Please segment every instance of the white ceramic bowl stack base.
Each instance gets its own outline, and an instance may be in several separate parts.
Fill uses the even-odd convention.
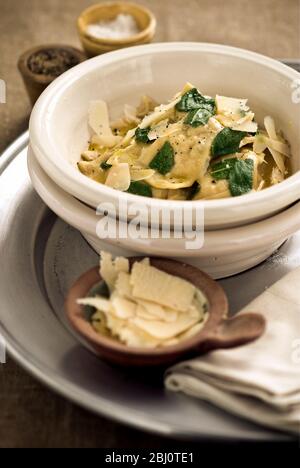
[[[79,65],[56,80],[43,94],[33,110],[30,125],[30,146],[29,169],[34,187],[48,206],[64,220],[81,231],[90,244],[98,251],[109,244],[129,252],[172,257],[186,257],[213,276],[219,278],[234,274],[251,267],[264,260],[290,236],[300,228],[300,172],[300,130],[300,106],[292,101],[293,81],[299,78],[299,73],[276,61],[254,53],[229,47],[209,44],[172,43],[135,47],[100,56]],[[180,202],[144,198],[116,191],[90,180],[77,170],[76,164],[90,137],[87,123],[89,102],[94,99],[104,99],[108,104],[112,120],[121,114],[124,103],[136,105],[142,93],[150,95],[160,102],[165,102],[181,89],[186,81],[194,83],[203,93],[212,95],[221,94],[249,99],[249,104],[255,113],[257,121],[262,124],[264,116],[271,115],[291,144],[293,175],[283,182],[266,190],[228,199],[204,201],[205,219],[205,239],[203,248],[197,251],[186,250],[184,241],[176,239],[143,240],[121,239],[110,239],[105,242],[96,236],[96,226],[99,219],[94,210],[102,202],[111,202],[117,209],[120,201],[139,203],[150,211],[152,207],[176,209]],[[186,206],[195,206],[198,202],[184,202]]]
[[[183,239],[117,239],[112,238],[103,240],[96,236],[97,224],[101,218],[96,214],[96,210],[81,202],[71,195],[65,192],[49,178],[38,163],[31,148],[29,148],[28,157],[28,164],[29,172],[33,185],[40,196],[49,207],[53,211],[66,222],[79,230],[91,246],[97,251],[114,249],[114,253],[122,255],[147,254],[157,256],[163,256],[184,259],[202,269],[215,278],[221,278],[235,274],[252,267],[266,259],[292,234],[300,228],[300,202],[278,214],[264,220],[248,225],[226,229],[205,232],[203,247],[199,250],[187,250]]]

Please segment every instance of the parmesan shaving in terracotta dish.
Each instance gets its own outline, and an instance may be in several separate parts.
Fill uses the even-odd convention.
[[[199,332],[203,326],[209,314],[208,302],[203,293],[192,284],[183,279],[166,273],[152,266],[148,258],[134,263],[130,270],[128,259],[117,257],[114,261],[109,253],[101,252],[100,273],[108,292],[105,297],[99,293],[89,297],[78,300],[79,304],[93,308],[91,319],[92,326],[97,332],[111,336],[128,346],[135,347],[155,348],[173,345]]]

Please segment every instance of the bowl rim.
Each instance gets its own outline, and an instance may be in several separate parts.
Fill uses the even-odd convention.
[[[66,160],[59,158],[59,152],[54,143],[55,139],[49,135],[47,127],[51,112],[58,100],[62,98],[66,89],[68,89],[89,72],[126,59],[148,55],[152,53],[158,54],[173,51],[200,51],[241,58],[271,69],[291,80],[299,79],[300,74],[295,70],[276,60],[257,53],[238,48],[216,44],[187,42],[174,42],[172,43],[159,43],[125,48],[92,58],[74,67],[55,80],[43,93],[38,100],[31,114],[29,127],[31,144],[40,164],[53,180],[69,191],[76,190],[80,199],[80,194],[84,191],[91,201],[91,205],[97,205],[104,193],[117,203],[121,199],[134,203],[142,200],[146,206],[160,208],[166,207],[176,209],[184,202],[143,197],[118,191],[90,179],[82,174]],[[252,192],[239,197],[234,197],[215,200],[200,200],[204,205],[205,209],[234,209],[251,204],[255,205],[264,202],[270,202],[284,194],[288,190],[300,190],[300,171],[298,171],[279,184],[258,192]],[[198,201],[185,201],[184,206],[188,208],[196,207]]]
[[[78,30],[80,35],[89,40],[94,46],[101,45],[113,46],[124,45],[128,44],[129,45],[138,42],[142,40],[147,36],[154,35],[157,23],[156,19],[154,15],[148,8],[133,2],[111,1],[107,1],[109,2],[99,3],[91,6],[82,11],[77,20],[77,24]],[[141,30],[137,33],[125,38],[118,39],[114,38],[98,38],[91,35],[87,33],[86,28],[83,24],[83,16],[91,12],[99,10],[106,8],[110,6],[121,6],[130,12],[132,7],[139,10],[148,16],[149,24],[145,28]],[[129,13],[134,16],[133,12]]]
[[[79,277],[71,287],[67,295],[65,303],[66,314],[72,325],[84,338],[94,345],[119,353],[124,353],[132,357],[135,356],[154,357],[185,353],[193,349],[196,345],[212,336],[217,327],[223,320],[227,318],[229,306],[227,296],[221,285],[204,272],[197,267],[170,259],[150,256],[150,263],[157,268],[164,270],[160,263],[172,265],[176,268],[181,270],[185,268],[188,274],[191,272],[191,276],[195,275],[202,285],[197,288],[202,287],[209,303],[209,308],[212,312],[209,315],[201,330],[191,337],[184,340],[177,344],[159,348],[130,347],[109,337],[104,336],[95,331],[89,321],[85,319],[82,312],[84,307],[74,302],[75,298],[79,298],[77,291],[84,291],[84,298],[95,283],[89,282],[89,287],[82,288],[82,283],[90,278],[95,279],[98,274],[99,282],[102,280],[98,267],[92,268]],[[142,256],[129,258],[130,264],[148,257],[141,255]],[[185,275],[177,275],[186,280]],[[196,281],[191,283],[197,287]]]

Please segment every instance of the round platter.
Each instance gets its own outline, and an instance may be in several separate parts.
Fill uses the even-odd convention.
[[[72,282],[82,273],[99,262],[97,256],[77,231],[67,225],[48,210],[32,188],[27,171],[26,159],[28,134],[24,134],[0,158],[0,253],[1,257],[0,282],[0,333],[6,341],[8,350],[14,359],[22,366],[42,382],[72,401],[94,412],[138,428],[177,438],[196,440],[201,438],[247,440],[271,440],[288,439],[288,436],[263,428],[233,416],[206,403],[168,392],[163,387],[162,375],[153,370],[142,376],[136,372],[113,367],[101,361],[89,350],[81,344],[66,322],[63,310],[64,297]],[[286,273],[300,264],[300,233],[283,245],[270,259],[253,269],[236,276],[220,281],[229,296],[231,313],[234,313]]]

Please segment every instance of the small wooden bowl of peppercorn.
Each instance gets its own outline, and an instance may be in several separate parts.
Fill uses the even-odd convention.
[[[18,67],[23,79],[26,88],[32,104],[34,105],[39,96],[46,88],[50,84],[59,76],[71,68],[86,60],[85,54],[81,51],[75,48],[69,46],[53,44],[55,45],[46,45],[33,48],[22,54],[18,62]]]

